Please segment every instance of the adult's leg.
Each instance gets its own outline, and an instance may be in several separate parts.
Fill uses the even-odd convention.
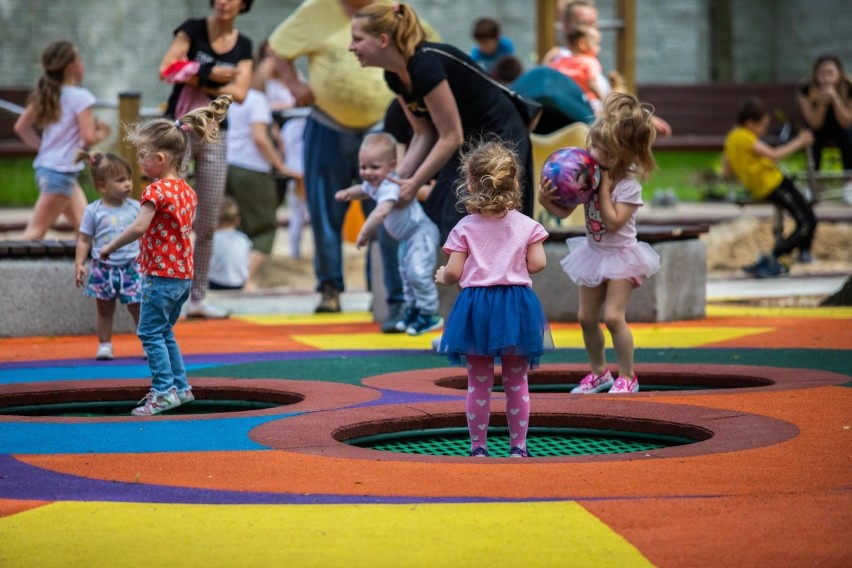
[[[768,198],[772,202],[780,206],[791,215],[795,223],[795,228],[791,233],[778,241],[774,247],[773,254],[776,258],[797,248],[801,250],[810,250],[817,223],[816,217],[811,206],[789,178],[785,178],[779,186]]]
[[[193,227],[195,233],[194,254],[194,273],[191,290],[191,297],[194,302],[201,302],[206,295],[209,282],[208,278],[210,261],[212,254],[212,239],[217,226],[224,196],[227,176],[227,156],[226,143],[223,136],[218,143],[199,143],[195,149],[196,163],[194,188],[199,200]]]
[[[580,324],[583,336],[585,348],[589,359],[592,372],[597,376],[603,375],[606,371],[605,340],[600,324],[600,312],[607,294],[607,284],[604,283],[594,288],[580,285],[579,298],[578,320]]]
[[[339,190],[349,187],[353,182],[352,171],[357,159],[357,140],[355,135],[335,131],[309,118],[305,130],[305,169],[304,178],[314,240],[314,267],[317,280],[317,291],[321,291],[325,285],[330,285],[340,292],[344,290],[342,244],[342,230],[348,203],[335,201],[334,194]]]
[[[526,357],[510,356],[501,357],[502,382],[506,398],[506,415],[510,436],[510,446],[526,449],[526,441],[529,424],[530,408],[530,400],[527,374],[529,369],[529,364]]]
[[[466,399],[466,417],[471,440],[471,452],[478,447],[487,448],[488,427],[490,420],[490,402],[494,380],[494,361],[492,357],[472,355],[466,355],[468,375],[468,391]]]
[[[632,334],[627,324],[625,315],[628,303],[633,290],[633,284],[627,280],[614,280],[607,283],[604,313],[604,322],[612,338],[614,348],[619,367],[619,376],[630,380],[634,375],[634,344]]]

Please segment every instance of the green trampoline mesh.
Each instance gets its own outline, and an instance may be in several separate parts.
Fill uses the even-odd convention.
[[[527,448],[533,457],[543,457],[629,453],[652,450],[695,442],[695,440],[685,438],[628,432],[574,428],[530,428],[527,439]],[[470,443],[467,428],[445,428],[429,430],[412,430],[347,440],[346,444],[382,451],[411,454],[453,456],[469,456]],[[509,439],[507,428],[489,428],[489,452],[492,457],[508,457]]]

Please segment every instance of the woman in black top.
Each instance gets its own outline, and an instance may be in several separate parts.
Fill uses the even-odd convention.
[[[833,55],[822,55],[815,60],[811,74],[807,82],[802,84],[797,94],[797,100],[808,127],[813,131],[815,140],[813,147],[815,167],[820,169],[822,150],[826,144],[833,140],[840,150],[844,170],[852,170],[852,80],[845,74],[840,59]]]
[[[166,115],[177,119],[176,112],[183,109],[179,102],[182,93],[189,88],[198,89],[202,101],[205,94],[209,100],[223,94],[231,95],[237,103],[244,100],[252,79],[252,45],[250,39],[240,33],[235,26],[236,16],[249,10],[253,0],[210,0],[211,14],[205,18],[185,20],[174,32],[174,38],[160,65],[160,77],[174,84]],[[191,317],[216,318],[228,317],[228,312],[210,305],[204,301],[208,285],[208,274],[213,238],[225,192],[227,169],[225,136],[220,136],[220,143],[197,143],[193,145],[193,156],[196,162],[194,188],[198,196],[198,206],[193,227],[196,237],[194,256],[194,276],[190,298],[187,304],[187,315]],[[186,61],[197,65],[197,71],[190,75],[185,69],[182,73],[173,71]],[[227,122],[223,121],[220,128],[227,128]]]
[[[352,19],[352,41],[350,48],[363,66],[375,66],[385,69],[385,79],[390,89],[396,93],[414,132],[405,157],[397,169],[402,201],[411,201],[421,186],[436,176],[435,186],[424,204],[426,212],[439,228],[443,240],[464,213],[457,210],[454,188],[459,176],[460,150],[465,142],[495,135],[515,148],[524,166],[522,185],[524,196],[524,213],[531,215],[533,204],[533,181],[531,143],[526,125],[506,93],[476,71],[476,63],[465,53],[451,45],[426,42],[425,35],[415,12],[405,4],[373,4],[358,11]]]

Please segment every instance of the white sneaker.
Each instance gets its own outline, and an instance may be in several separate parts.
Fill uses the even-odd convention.
[[[176,394],[181,404],[186,404],[194,401],[195,398],[190,388],[183,390],[177,390]]]
[[[197,302],[191,300],[187,302],[186,316],[189,318],[214,319],[225,319],[229,317],[230,311],[210,305],[205,301]]]
[[[147,393],[145,397],[138,403],[141,405],[131,411],[131,415],[136,416],[152,416],[177,407],[182,404],[173,386],[166,394],[157,393],[152,390]]]
[[[101,360],[111,360],[114,358],[113,349],[111,343],[104,343],[99,345],[96,356],[96,359]]]

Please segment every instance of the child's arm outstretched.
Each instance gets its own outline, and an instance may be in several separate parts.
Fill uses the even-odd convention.
[[[86,274],[86,269],[84,264],[86,259],[90,254],[92,242],[92,235],[85,234],[81,232],[78,232],[75,259],[75,279],[77,287],[82,287]]]
[[[775,147],[770,146],[759,139],[755,141],[752,150],[757,154],[771,159],[777,161],[783,159],[796,152],[812,144],[814,140],[813,133],[806,129],[799,132],[797,136],[785,144]]]
[[[356,238],[356,245],[358,249],[362,248],[368,244],[370,240],[376,238],[378,229],[393,209],[396,203],[393,201],[383,201],[378,203],[371,213],[366,218]]]
[[[452,285],[458,283],[462,275],[464,264],[468,256],[466,252],[452,251],[450,255],[449,259],[446,265],[438,268],[435,275],[435,282],[440,285]]]
[[[101,249],[100,256],[100,260],[107,260],[112,252],[138,239],[144,234],[154,217],[156,210],[152,202],[146,200],[141,206],[140,210],[132,224],[130,225],[109,243]]]

